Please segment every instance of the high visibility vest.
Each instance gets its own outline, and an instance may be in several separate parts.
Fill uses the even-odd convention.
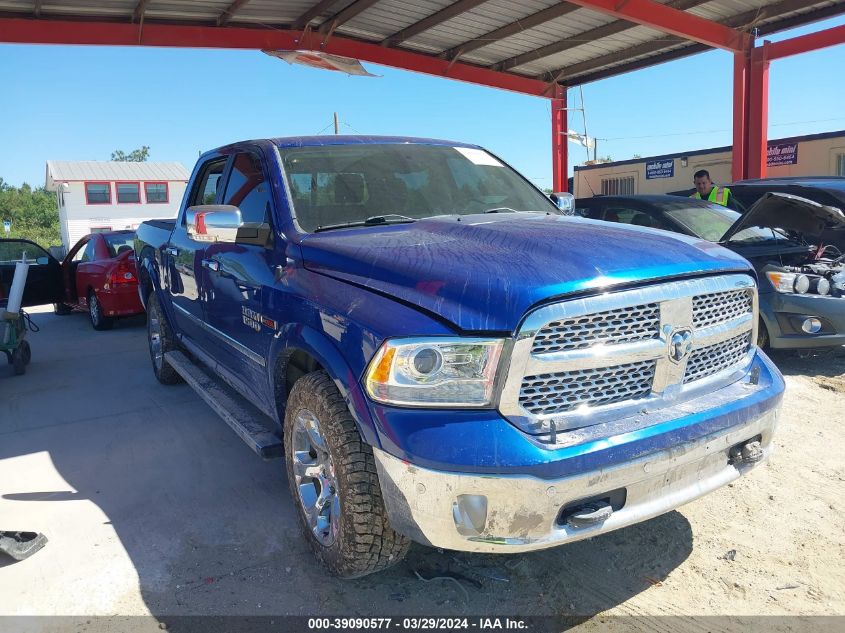
[[[707,199],[710,202],[718,204],[722,206],[727,206],[728,199],[730,194],[730,189],[726,187],[720,187],[714,185]],[[689,197],[701,200],[701,196],[697,191]]]

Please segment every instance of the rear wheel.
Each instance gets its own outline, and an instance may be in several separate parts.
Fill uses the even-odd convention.
[[[90,320],[93,328],[98,331],[110,330],[114,324],[114,319],[104,315],[102,305],[99,301],[94,291],[91,291],[88,296],[88,307]]]
[[[362,439],[341,395],[328,375],[322,371],[315,371],[299,379],[292,388],[286,409],[284,427],[284,440],[288,478],[292,496],[296,502],[301,528],[315,555],[333,575],[348,578],[359,577],[388,568],[404,559],[410,544],[409,540],[395,532],[389,524],[382,497],[372,450]]]
[[[147,326],[149,350],[155,376],[160,383],[169,385],[179,383],[184,380],[165,359],[165,354],[170,351],[178,350],[174,336],[165,318],[160,304],[156,295],[152,293],[147,303]]]

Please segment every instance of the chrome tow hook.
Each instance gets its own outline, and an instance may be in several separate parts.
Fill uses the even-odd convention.
[[[583,528],[599,524],[605,521],[612,515],[613,511],[612,507],[608,503],[602,502],[591,502],[577,508],[566,515],[566,524],[574,528]]]
[[[764,455],[760,440],[754,440],[735,446],[730,449],[729,455],[732,463],[736,465],[743,463],[755,463],[761,461]]]

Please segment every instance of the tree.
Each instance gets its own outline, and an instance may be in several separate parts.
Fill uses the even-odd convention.
[[[50,246],[61,244],[60,227],[56,194],[48,191],[42,186],[33,190],[26,182],[20,187],[14,187],[0,178],[0,220],[11,220],[11,232],[8,237],[28,239],[46,248]],[[0,231],[0,237],[6,237],[5,232]]]
[[[111,161],[138,162],[145,162],[149,156],[149,146],[143,146],[128,153],[121,150],[116,150],[111,153]]]

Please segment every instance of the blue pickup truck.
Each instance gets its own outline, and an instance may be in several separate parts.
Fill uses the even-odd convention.
[[[564,216],[550,199],[501,160],[478,146],[427,139],[334,136],[269,139],[238,143],[203,154],[196,164],[177,220],[144,222],[138,229],[135,246],[153,370],[161,383],[188,382],[259,455],[283,458],[303,531],[317,557],[336,575],[354,578],[400,562],[411,541],[454,550],[506,553],[539,549],[593,536],[659,515],[732,481],[768,458],[785,383],[776,368],[756,346],[758,307],[755,272],[743,258],[710,242],[649,229]]]

